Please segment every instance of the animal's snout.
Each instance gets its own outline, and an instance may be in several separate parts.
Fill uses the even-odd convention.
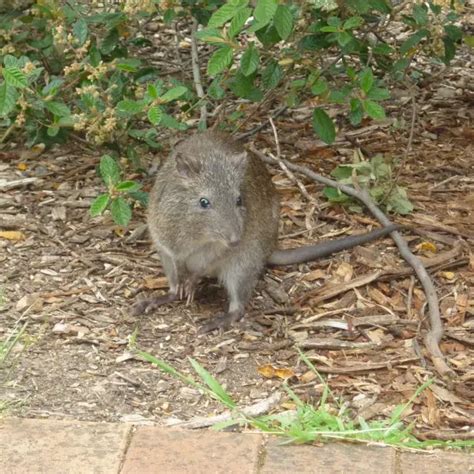
[[[237,247],[239,245],[240,241],[240,236],[234,235],[236,236],[231,236],[229,240],[229,245],[232,247]]]

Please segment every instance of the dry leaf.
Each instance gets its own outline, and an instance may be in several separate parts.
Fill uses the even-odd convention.
[[[342,262],[333,274],[336,276],[337,281],[343,282],[347,282],[351,281],[354,271],[353,266],[346,262]]]
[[[303,278],[307,281],[314,281],[320,279],[324,279],[328,273],[321,269],[317,269],[312,271],[305,274]]]
[[[279,378],[285,380],[295,376],[294,371],[288,368],[279,368],[275,367],[270,364],[265,365],[261,366],[257,369],[259,374],[267,378]]]
[[[43,143],[39,143],[28,149],[21,150],[20,157],[22,161],[26,161],[37,157],[43,153],[45,149],[45,144]]]
[[[425,241],[416,246],[416,248],[417,250],[423,252],[430,252],[435,253],[437,252],[437,248],[434,244],[430,242]]]
[[[19,231],[0,231],[0,238],[3,238],[9,240],[16,241],[23,240],[25,239],[25,235],[23,232]]]
[[[43,300],[35,293],[31,293],[24,296],[16,303],[15,308],[18,311],[22,311],[28,308],[38,311],[42,308],[43,304]]]
[[[385,306],[389,304],[390,299],[385,296],[381,291],[376,288],[369,287],[369,296],[379,304]]]
[[[53,327],[52,332],[56,334],[61,334],[78,336],[82,336],[88,332],[90,330],[84,327],[72,325],[63,323],[58,323]]]
[[[452,281],[450,280],[454,280],[455,276],[455,273],[450,271],[443,271],[438,274],[447,280]]]
[[[317,373],[316,375],[313,371],[309,370],[310,371],[305,372],[299,379],[301,383],[307,383],[311,382],[317,378]]]
[[[144,279],[144,281],[143,286],[147,289],[153,290],[158,289],[164,289],[168,288],[168,281],[166,277],[148,277]]]

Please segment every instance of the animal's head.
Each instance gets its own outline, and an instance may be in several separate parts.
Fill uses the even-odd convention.
[[[244,228],[246,203],[242,191],[248,159],[247,152],[232,142],[227,136],[213,133],[206,133],[189,138],[177,146],[171,157],[174,163],[177,178],[181,189],[179,200],[176,204],[180,208],[180,212],[186,215],[185,224],[190,226],[187,230],[196,240],[205,243],[217,243],[230,248],[238,245],[242,237]]]

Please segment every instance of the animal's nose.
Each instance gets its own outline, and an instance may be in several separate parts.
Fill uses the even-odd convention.
[[[230,241],[229,239],[229,244],[231,247],[235,247],[239,245],[240,241],[240,238],[237,236],[231,236]]]

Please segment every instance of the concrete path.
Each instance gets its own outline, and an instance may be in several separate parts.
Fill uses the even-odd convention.
[[[372,447],[345,443],[336,443],[317,446],[280,446],[281,441],[258,434],[217,433],[210,431],[187,431],[156,427],[136,427],[124,424],[101,423],[55,420],[7,419],[0,419],[0,473],[5,474],[108,474],[197,473],[252,474],[309,473],[418,474],[463,474],[474,473],[474,455],[437,451],[429,454],[405,452],[400,452],[390,448]]]

